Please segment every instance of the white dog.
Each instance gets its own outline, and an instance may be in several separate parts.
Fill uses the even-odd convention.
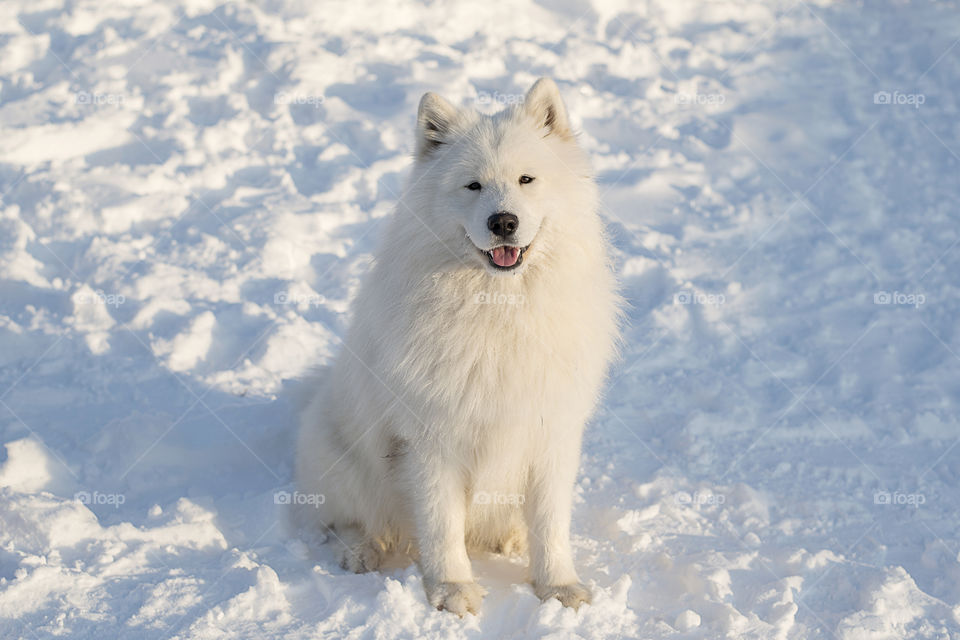
[[[322,504],[304,507],[300,513],[342,545],[342,566],[357,572],[375,570],[390,550],[409,550],[417,555],[429,603],[461,615],[478,612],[483,592],[473,579],[467,547],[509,553],[529,548],[531,577],[536,596],[574,607],[591,599],[574,568],[569,537],[573,489],[578,469],[583,428],[596,403],[616,343],[620,301],[610,266],[588,158],[576,141],[555,82],[541,78],[520,103],[490,117],[456,107],[431,92],[423,96],[418,111],[415,165],[370,273],[357,296],[352,323],[341,352],[322,379],[316,382],[303,414],[297,454],[296,478],[300,492],[325,495]]]

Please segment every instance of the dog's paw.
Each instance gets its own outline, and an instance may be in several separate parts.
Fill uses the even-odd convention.
[[[496,542],[491,550],[496,553],[508,556],[519,555],[523,554],[527,548],[525,535],[518,529],[513,529],[505,536]]]
[[[385,552],[380,546],[373,542],[364,542],[356,544],[342,547],[340,557],[340,566],[344,569],[356,573],[364,573],[378,570],[384,560]]]
[[[570,607],[577,610],[581,604],[591,604],[591,593],[589,589],[581,583],[575,583],[567,585],[535,586],[535,594],[543,601],[553,598],[559,599],[563,606]]]
[[[479,585],[474,582],[441,582],[427,588],[427,596],[430,604],[440,610],[447,610],[462,617],[468,612],[476,615],[479,611],[484,592]]]

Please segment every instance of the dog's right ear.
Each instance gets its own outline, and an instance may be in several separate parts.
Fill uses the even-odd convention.
[[[536,81],[527,94],[523,104],[525,111],[533,118],[537,125],[546,129],[549,134],[555,134],[562,138],[573,138],[573,134],[565,106],[556,83],[551,78],[543,77]]]
[[[457,114],[457,108],[442,97],[429,91],[421,99],[418,107],[416,153],[418,158],[425,157],[447,142],[451,131],[453,122]]]

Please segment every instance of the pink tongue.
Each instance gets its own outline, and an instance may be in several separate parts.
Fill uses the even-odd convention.
[[[517,262],[519,255],[519,249],[516,247],[501,246],[492,250],[492,257],[495,264],[501,267],[508,267],[513,266]]]

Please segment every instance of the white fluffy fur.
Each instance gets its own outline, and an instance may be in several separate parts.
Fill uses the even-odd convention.
[[[430,603],[460,614],[477,611],[482,594],[472,575],[467,547],[509,552],[529,548],[531,577],[537,595],[575,606],[590,599],[573,566],[569,537],[572,498],[584,425],[595,405],[616,341],[619,300],[609,262],[589,162],[573,135],[556,85],[547,78],[536,83],[523,102],[491,117],[455,107],[431,93],[419,105],[416,161],[410,180],[377,253],[374,266],[357,296],[352,324],[339,355],[315,389],[303,413],[295,472],[299,491],[324,494],[325,503],[300,510],[306,524],[328,530],[343,547],[343,566],[358,571],[376,569],[387,552],[411,549],[418,558]],[[498,244],[486,227],[486,217],[503,210],[519,216],[518,247],[531,243],[520,267],[507,273],[494,270],[481,252]],[[530,185],[517,182],[523,173],[536,178]],[[475,180],[484,186],[479,192],[464,187]]]

